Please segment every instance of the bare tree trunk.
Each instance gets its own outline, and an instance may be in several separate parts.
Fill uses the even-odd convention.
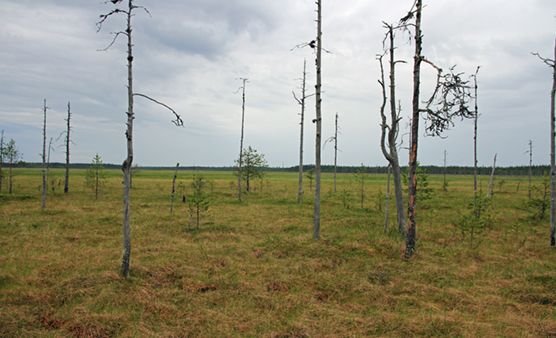
[[[474,80],[474,101],[475,105],[474,118],[474,134],[473,138],[474,146],[474,172],[473,170],[474,176],[474,198],[476,201],[478,191],[477,182],[478,171],[477,166],[478,166],[477,151],[477,139],[478,119],[479,115],[478,106],[478,82],[477,77],[480,67],[477,67],[475,75],[473,76]]]
[[[127,156],[123,163],[122,168],[124,176],[124,207],[123,214],[124,218],[123,223],[123,250],[121,270],[122,277],[129,278],[129,274],[131,251],[131,232],[130,225],[131,211],[130,206],[131,174],[133,158],[133,131],[134,109],[133,86],[133,75],[132,26],[131,22],[132,18],[132,10],[134,9],[133,0],[128,0],[128,6],[126,31],[127,39],[127,57],[128,79],[128,100],[127,123],[126,137],[127,147]]]
[[[2,192],[4,177],[3,171],[4,157],[4,130],[1,131],[0,144],[0,195]]]
[[[69,176],[70,154],[70,143],[71,141],[70,136],[70,132],[71,128],[70,125],[71,113],[71,109],[70,102],[68,102],[67,109],[67,121],[66,119],[67,124],[66,139],[66,157],[65,176],[64,189],[64,193],[68,193],[69,189]]]
[[[299,162],[299,172],[298,193],[297,200],[298,204],[302,204],[303,194],[303,154],[304,132],[304,117],[305,111],[306,89],[306,60],[304,60],[303,73],[302,88],[301,99],[297,101],[299,101],[301,105],[300,128],[300,139]]]
[[[555,149],[555,115],[556,93],[556,39],[555,43],[554,58],[552,67],[553,69],[553,84],[551,92],[551,137],[550,142],[551,152],[550,156],[551,166],[551,180],[550,217],[550,245],[555,247],[556,241],[555,237],[556,233],[556,205],[555,207],[556,199],[556,172]]]
[[[416,0],[415,48],[413,78],[412,120],[411,131],[410,156],[409,161],[409,186],[408,217],[409,219],[406,237],[406,247],[404,256],[407,260],[412,257],[415,251],[416,235],[416,227],[415,210],[417,190],[417,178],[416,173],[417,165],[418,131],[420,112],[419,103],[420,105],[420,69],[422,61],[422,35],[421,28],[422,6],[422,0]]]
[[[443,165],[444,163],[443,172],[443,188],[444,192],[447,192],[447,182],[446,178],[447,162],[447,152],[448,151],[444,150],[444,160]]]
[[[245,89],[247,80],[246,78],[242,78],[242,117],[241,128],[240,145],[240,149],[238,167],[238,200],[241,201],[242,199],[241,176],[243,155],[244,126],[245,104]]]
[[[46,111],[47,113],[46,99],[44,99],[43,108],[43,141],[42,164],[42,184],[41,205],[41,209],[45,210],[46,204],[47,177],[46,150]]]
[[[11,194],[12,194],[13,190],[13,157],[10,157],[9,176],[8,189],[8,193]]]
[[[99,178],[100,180],[99,173],[99,168],[98,163],[95,167],[95,200],[99,199],[98,198],[99,188]]]
[[[493,191],[494,177],[496,165],[497,154],[495,154],[493,164],[489,181],[488,192],[487,197],[491,198],[493,195]]]
[[[381,78],[380,82],[383,90],[383,103],[381,109],[382,124],[381,149],[385,157],[388,161],[392,170],[393,175],[397,214],[398,230],[400,234],[404,234],[405,230],[405,208],[403,204],[403,196],[401,180],[401,169],[399,163],[399,158],[397,150],[397,140],[399,132],[399,110],[396,110],[396,96],[395,67],[396,63],[395,56],[394,33],[392,25],[384,24],[388,31],[387,35],[389,38],[389,55],[390,105],[391,125],[388,126],[384,112],[387,100],[384,76],[384,72],[382,64],[382,58],[379,59],[381,66]],[[388,150],[385,143],[387,128],[388,130]]]
[[[176,191],[175,187],[177,176],[178,169],[179,167],[179,163],[177,163],[172,181],[171,200],[170,211],[170,215],[174,214],[173,213],[173,208],[175,197],[175,191]]]
[[[336,185],[337,179],[337,159],[338,145],[337,147],[338,141],[338,115],[336,112],[335,119],[335,132],[334,141],[335,143],[334,148],[335,152],[334,159],[334,165],[333,188],[335,194],[337,191],[337,183]]]
[[[322,0],[316,0],[317,8],[317,34],[316,73],[316,84],[315,88],[316,102],[316,117],[315,121],[316,125],[315,152],[315,187],[314,210],[314,217],[313,238],[317,241],[320,237],[320,203],[321,181],[321,133],[322,127],[321,104],[321,68],[322,46]]]
[[[529,140],[529,161],[528,180],[528,198],[531,199],[532,191],[532,157],[533,149],[532,140]]]
[[[392,169],[390,165],[388,166],[387,185],[386,193],[385,214],[384,233],[388,233],[389,221],[389,215],[390,195],[390,185],[391,175]]]

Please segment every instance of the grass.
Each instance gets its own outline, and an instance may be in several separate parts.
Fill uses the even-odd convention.
[[[526,178],[506,177],[502,192],[496,187],[493,203],[493,224],[479,235],[481,241],[472,246],[456,226],[472,195],[472,177],[450,175],[448,193],[441,192],[442,176],[429,176],[434,198],[418,205],[418,246],[416,256],[409,262],[402,260],[404,241],[396,232],[383,233],[383,214],[377,210],[376,195],[385,189],[385,175],[369,175],[364,208],[359,207],[358,188],[352,174],[339,174],[338,191],[351,192],[344,198],[332,193],[332,176],[323,176],[321,241],[312,241],[312,198],[307,185],[304,205],[296,205],[297,174],[272,173],[240,204],[235,199],[235,176],[227,172],[203,172],[213,184],[210,209],[199,229],[188,228],[187,205],[177,198],[172,217],[169,213],[169,195],[173,171],[139,171],[135,177],[132,198],[132,246],[131,277],[125,281],[118,274],[121,251],[121,175],[112,170],[98,201],[84,186],[84,171],[73,170],[69,194],[63,194],[62,171],[53,170],[46,211],[40,211],[40,170],[15,170],[14,195],[0,194],[0,337],[205,336],[321,337],[338,336],[556,336],[556,251],[548,246],[548,221],[531,221],[522,206],[527,198]],[[179,172],[179,180],[187,193],[193,172]],[[395,220],[393,205],[390,220]]]

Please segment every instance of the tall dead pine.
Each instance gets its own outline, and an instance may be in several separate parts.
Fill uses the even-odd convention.
[[[305,107],[306,99],[313,95],[306,95],[306,60],[304,60],[303,68],[303,72],[301,92],[301,98],[297,97],[294,91],[292,91],[293,96],[297,103],[301,106],[300,119],[300,131],[299,166],[298,188],[297,199],[297,203],[300,204],[302,203],[304,191],[303,190],[303,161],[304,131],[304,127]]]
[[[553,81],[550,96],[550,245],[554,247],[556,244],[556,166],[555,143],[556,132],[555,123],[556,115],[555,111],[556,103],[556,40],[555,38],[554,53],[554,59],[544,58],[538,53],[534,53],[538,58],[551,68],[553,75]]]
[[[320,198],[321,188],[321,141],[322,123],[321,106],[322,102],[321,95],[321,78],[322,38],[322,0],[316,0],[317,10],[317,25],[316,50],[316,84],[315,88],[316,102],[316,118],[312,121],[316,124],[315,147],[315,170],[314,168],[315,184],[314,210],[313,223],[313,238],[316,240],[320,239],[320,210],[321,202]]]
[[[67,125],[66,132],[66,138],[65,142],[66,150],[66,157],[65,172],[64,189],[64,193],[68,193],[69,189],[69,177],[70,155],[70,146],[71,138],[70,140],[71,122],[71,106],[70,102],[68,102],[67,107],[67,116],[66,121]]]
[[[401,170],[399,162],[397,138],[399,134],[400,109],[396,109],[396,79],[395,74],[396,64],[405,61],[395,60],[395,30],[403,28],[403,26],[396,26],[385,23],[383,23],[387,31],[384,41],[388,41],[387,53],[389,57],[389,99],[387,96],[383,62],[382,60],[385,54],[379,55],[378,60],[380,64],[380,76],[379,83],[381,87],[383,100],[380,110],[381,120],[381,150],[384,156],[389,163],[389,167],[393,175],[395,196],[397,215],[398,230],[400,234],[404,234],[405,230],[405,208],[403,204],[403,196],[401,178]],[[389,101],[390,113],[390,119],[389,124],[385,112],[387,101]]]
[[[126,57],[127,63],[127,95],[128,109],[126,113],[127,117],[125,137],[126,137],[126,143],[127,155],[122,165],[124,188],[123,199],[124,203],[123,214],[123,251],[121,267],[120,271],[123,277],[127,278],[129,274],[131,254],[131,230],[130,226],[131,212],[130,204],[131,176],[133,157],[133,122],[135,118],[134,109],[134,97],[142,97],[168,109],[174,114],[175,118],[172,122],[177,126],[183,126],[183,120],[171,107],[144,94],[133,92],[133,62],[134,58],[133,53],[132,26],[132,20],[135,10],[141,9],[149,13],[145,7],[135,5],[133,0],[127,0],[127,9],[117,7],[124,0],[112,0],[104,3],[107,4],[111,2],[116,7],[105,14],[100,15],[100,19],[97,23],[97,31],[101,30],[103,25],[107,19],[115,15],[124,15],[126,20],[125,30],[112,33],[114,35],[110,44],[103,50],[106,51],[113,45],[119,36],[125,36],[127,39],[127,53]]]
[[[241,86],[242,94],[242,108],[241,127],[240,144],[240,148],[238,166],[238,200],[242,202],[242,183],[241,174],[242,172],[243,154],[244,128],[245,114],[245,94],[247,79],[242,77],[242,88]]]

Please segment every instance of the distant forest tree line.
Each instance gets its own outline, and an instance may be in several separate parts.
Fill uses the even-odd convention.
[[[508,167],[496,167],[496,174],[504,176],[527,176],[529,172],[529,166],[510,166]],[[238,167],[226,166],[185,166],[178,169],[180,171],[236,171]],[[446,166],[446,173],[450,175],[473,175],[473,166]],[[535,165],[531,167],[533,176],[537,176],[550,175],[550,165]],[[388,166],[364,166],[364,172],[371,174],[388,174]],[[294,166],[290,167],[266,167],[264,171],[275,172],[299,172],[299,166]],[[337,166],[336,171],[339,173],[358,173],[363,167],[360,166]],[[429,174],[444,174],[444,167],[440,166],[426,165],[428,166],[419,166]],[[174,170],[176,167],[156,166],[138,166],[133,169],[154,170]],[[22,168],[41,168],[42,164],[25,162],[19,161],[15,167]],[[478,175],[490,175],[492,168],[491,166],[477,167]],[[82,169],[88,169],[91,163],[72,163],[69,168]],[[334,165],[321,165],[322,172],[334,173]],[[66,168],[66,163],[49,163],[49,168]],[[121,169],[121,164],[104,164],[105,169]],[[304,165],[302,170],[306,171],[314,169],[314,165]],[[403,172],[407,172],[407,166],[401,166]]]

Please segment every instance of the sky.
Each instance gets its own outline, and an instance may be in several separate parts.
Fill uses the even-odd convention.
[[[314,53],[310,48],[291,48],[316,38],[315,5],[313,0],[136,0],[136,4],[148,7],[150,14],[139,10],[133,19],[134,59],[134,90],[166,103],[180,113],[185,123],[184,127],[174,127],[170,111],[139,97],[135,98],[134,163],[141,165],[173,166],[178,161],[183,166],[231,166],[238,156],[241,120],[241,78],[246,78],[245,147],[252,146],[265,155],[269,165],[277,167],[297,165],[299,156],[299,106],[292,96],[292,90],[299,92],[304,58],[308,64],[307,89],[313,92],[315,80]],[[97,152],[106,163],[121,163],[126,155],[125,129],[127,102],[126,46],[123,37],[106,51],[100,51],[112,41],[111,32],[124,30],[124,16],[112,16],[98,33],[95,25],[100,15],[114,8],[112,3],[99,0],[2,0],[0,15],[0,124],[6,139],[14,139],[26,162],[39,162],[42,149],[42,100],[47,99],[47,139],[53,138],[52,162],[63,162],[65,158],[62,138],[68,101],[72,108],[72,162],[88,163]],[[533,141],[533,162],[540,165],[549,163],[549,120],[551,69],[530,53],[535,52],[553,58],[556,23],[556,3],[552,0],[425,0],[423,15],[423,55],[445,69],[457,64],[457,70],[471,75],[479,65],[479,103],[478,157],[480,166],[490,166],[496,152],[498,166],[528,165],[528,141]],[[331,53],[324,53],[322,65],[323,91],[323,141],[334,135],[334,114],[339,114],[338,165],[386,165],[379,147],[381,91],[378,81],[379,69],[376,55],[382,52],[384,34],[383,21],[394,23],[407,13],[414,0],[323,0],[323,47]],[[458,121],[442,138],[425,136],[421,127],[418,158],[422,164],[441,165],[446,149],[448,165],[473,165],[473,121]],[[407,132],[411,102],[413,46],[406,35],[399,34],[397,56],[409,64],[399,64],[397,76],[398,96],[402,109],[402,135]],[[305,164],[314,163],[315,103],[313,97],[307,100],[304,157]],[[435,75],[434,70],[423,66],[423,97],[431,91]],[[328,141],[323,148],[322,164],[332,164],[334,155],[333,145]],[[401,149],[399,162],[407,164],[407,152]],[[406,134],[402,148],[408,144]]]

